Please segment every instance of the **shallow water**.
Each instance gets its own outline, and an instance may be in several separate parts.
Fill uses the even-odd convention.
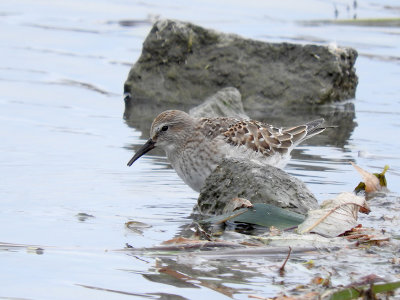
[[[191,223],[189,216],[198,195],[184,185],[162,156],[145,156],[131,168],[125,167],[133,152],[132,145],[140,145],[148,133],[130,128],[122,118],[124,109],[122,97],[123,84],[131,66],[139,57],[142,43],[151,27],[151,21],[158,17],[185,20],[222,31],[268,41],[330,44],[353,47],[360,51],[356,66],[359,79],[356,99],[348,102],[354,105],[356,126],[342,144],[336,146],[333,140],[317,140],[303,145],[295,152],[287,170],[308,184],[309,188],[321,200],[343,191],[351,191],[361,179],[347,161],[353,161],[371,172],[380,172],[385,164],[391,166],[387,176],[391,195],[372,204],[372,217],[360,219],[367,225],[384,229],[399,237],[398,203],[400,180],[399,130],[400,126],[400,29],[396,27],[377,27],[307,24],[302,21],[333,19],[334,7],[331,1],[295,1],[275,2],[247,1],[175,1],[173,5],[162,1],[48,1],[20,1],[0,2],[0,47],[3,58],[0,62],[0,168],[1,172],[0,191],[0,258],[2,269],[0,277],[0,298],[41,299],[117,299],[137,297],[156,299],[198,299],[206,297],[244,299],[249,294],[272,296],[301,284],[308,284],[317,273],[294,260],[289,263],[286,277],[281,279],[276,271],[282,260],[265,258],[203,259],[138,257],[122,250],[128,244],[136,247],[150,247],[176,236]],[[364,274],[375,273],[393,278],[398,270],[387,263],[391,255],[389,251],[385,258],[377,258],[359,269],[364,260],[356,254],[338,264],[342,269],[332,276],[333,285],[346,284]],[[398,17],[400,9],[396,1],[371,1],[360,2],[356,12],[359,18],[381,17]],[[185,284],[157,271],[160,264],[189,275],[194,281]],[[127,229],[124,224],[131,220],[150,225],[140,234]],[[345,9],[350,1],[335,1],[342,18],[352,17],[353,11]],[[318,253],[297,260],[317,259]],[[339,111],[345,106],[339,103],[334,108]],[[335,264],[335,256],[327,258]]]

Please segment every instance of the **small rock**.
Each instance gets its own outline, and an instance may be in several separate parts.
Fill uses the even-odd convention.
[[[221,163],[206,180],[205,184],[201,190],[196,209],[202,214],[222,214],[226,206],[233,198],[238,197],[248,199],[252,204],[259,203],[264,203],[287,209],[305,215],[309,209],[315,209],[319,206],[315,197],[307,188],[304,183],[280,169],[267,165],[261,165],[251,161],[243,159],[224,159]]]
[[[232,87],[222,89],[215,94],[206,99],[203,103],[189,110],[189,114],[195,117],[201,118],[202,117],[234,117],[242,119],[249,119],[249,118],[244,111],[240,93],[237,89]]]

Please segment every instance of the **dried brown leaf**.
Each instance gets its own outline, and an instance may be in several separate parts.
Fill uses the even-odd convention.
[[[225,214],[230,213],[242,208],[252,208],[253,206],[253,204],[248,200],[244,198],[232,198],[226,205],[224,209],[222,214]]]
[[[317,276],[318,277],[314,277],[311,281],[311,284],[320,285],[325,287],[329,287],[330,285],[330,279],[328,278],[324,278]]]
[[[382,189],[382,186],[381,186],[378,178],[373,174],[363,169],[357,165],[352,162],[350,162],[352,165],[358,172],[361,176],[365,185],[365,192],[370,193],[374,192],[379,191]]]
[[[205,241],[194,239],[190,239],[182,237],[177,237],[163,242],[161,243],[165,245],[176,244],[195,244],[202,243]]]
[[[358,246],[359,245],[368,245],[368,246],[372,245],[381,246],[386,244],[390,240],[390,236],[386,235],[380,231],[376,230],[372,228],[365,228],[360,225],[348,231],[346,231],[343,235],[344,237],[349,240],[356,241]]]

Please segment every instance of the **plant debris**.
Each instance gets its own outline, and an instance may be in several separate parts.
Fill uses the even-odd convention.
[[[389,241],[390,241],[390,236],[381,232],[382,231],[377,231],[371,228],[363,228],[361,224],[342,234],[342,236],[346,238],[347,240],[351,240],[356,241],[357,245],[366,245],[370,246],[372,245],[381,246],[385,244]]]
[[[241,208],[252,208],[253,206],[253,204],[248,200],[244,198],[233,198],[232,200],[227,203],[223,211],[223,214],[225,214],[233,212]]]
[[[272,279],[273,283],[284,288],[291,275],[287,270],[289,265],[291,270],[298,268],[310,273],[309,279],[303,283],[282,292],[273,298],[267,298],[257,295],[247,295],[251,299],[276,299],[289,300],[312,299],[351,299],[362,297],[373,299],[379,293],[391,293],[400,286],[400,282],[383,282],[383,278],[373,274],[365,276],[350,284],[333,285],[336,281],[342,265],[336,266],[332,256],[352,255],[356,258],[359,254],[361,259],[350,258],[359,264],[381,250],[388,251],[388,246],[397,247],[390,235],[383,230],[362,227],[358,219],[358,213],[369,213],[370,209],[364,196],[357,195],[353,192],[344,192],[331,199],[324,201],[318,209],[309,212],[307,217],[267,204],[253,203],[243,198],[235,198],[225,207],[224,214],[194,222],[183,231],[185,236],[179,236],[164,242],[159,246],[148,248],[124,248],[136,259],[143,255],[156,257],[156,269],[159,274],[153,276],[171,277],[181,285],[194,288],[205,287],[232,298],[238,291],[207,279],[207,273],[198,273],[205,261],[216,261],[219,269],[221,260],[225,259],[228,264],[242,260],[273,259],[273,264],[266,267],[277,272],[278,279]],[[357,171],[363,176],[365,195],[379,191],[387,185],[385,175],[387,165],[381,174],[372,174],[353,164]],[[258,229],[248,234],[239,233],[237,229],[244,224],[252,224],[253,228],[266,228],[262,232]],[[127,227],[134,231],[146,228],[146,224],[132,221],[127,223]],[[399,259],[391,256],[386,262],[394,267],[398,267]],[[173,261],[170,256],[176,257],[176,265],[164,264],[165,260]],[[349,283],[355,274],[359,274],[356,269],[349,267],[352,273],[349,277]],[[329,253],[330,261],[327,265],[322,262]],[[283,259],[281,267],[276,265],[276,259]],[[188,271],[194,263],[197,267],[194,272]],[[150,260],[142,260],[149,264]],[[215,229],[220,230],[216,234]]]
[[[305,221],[298,226],[297,232],[301,234],[307,233],[311,231],[329,237],[335,237],[349,230],[357,225],[358,213],[360,207],[361,207],[369,211],[365,198],[357,196],[354,193],[346,192],[338,195],[336,198],[327,200],[321,204],[320,209],[309,211],[308,215]]]
[[[385,175],[390,166],[386,165],[381,173],[371,173],[363,169],[357,165],[352,162],[350,162],[352,165],[358,172],[362,177],[363,181],[358,184],[354,191],[356,194],[362,192],[360,191],[364,191],[367,193],[371,193],[381,191],[382,189],[387,187],[387,181]]]
[[[400,287],[400,281],[395,281],[397,282],[392,282],[380,284],[375,284],[372,282],[368,285],[362,284],[364,285],[352,285],[348,288],[337,291],[329,291],[320,296],[327,298],[331,300],[339,300],[356,299],[360,297],[364,297],[364,299],[377,299],[375,294],[382,293],[387,293],[387,296],[390,296],[390,293]]]
[[[289,245],[289,251],[287,256],[284,262],[280,268],[279,271],[280,275],[283,276],[285,272],[285,266],[286,264],[289,259],[292,249]]]
[[[125,223],[125,227],[132,231],[133,232],[141,235],[142,233],[143,235],[143,229],[151,228],[152,226],[141,222],[135,221],[129,221]]]

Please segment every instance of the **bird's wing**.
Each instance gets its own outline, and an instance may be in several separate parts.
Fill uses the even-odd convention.
[[[210,139],[213,139],[224,134],[230,127],[241,121],[238,119],[226,117],[220,117],[218,118],[203,118],[199,119],[199,124],[197,129],[204,134],[204,136]]]
[[[256,121],[248,120],[240,120],[233,124],[229,125],[228,129],[223,134],[227,142],[233,145],[246,147],[254,151],[259,152],[266,156],[271,156],[277,153],[286,154],[295,146],[306,139],[323,131],[325,128],[321,126],[323,122],[323,119],[319,119],[306,124],[288,128],[278,128],[271,125]]]

